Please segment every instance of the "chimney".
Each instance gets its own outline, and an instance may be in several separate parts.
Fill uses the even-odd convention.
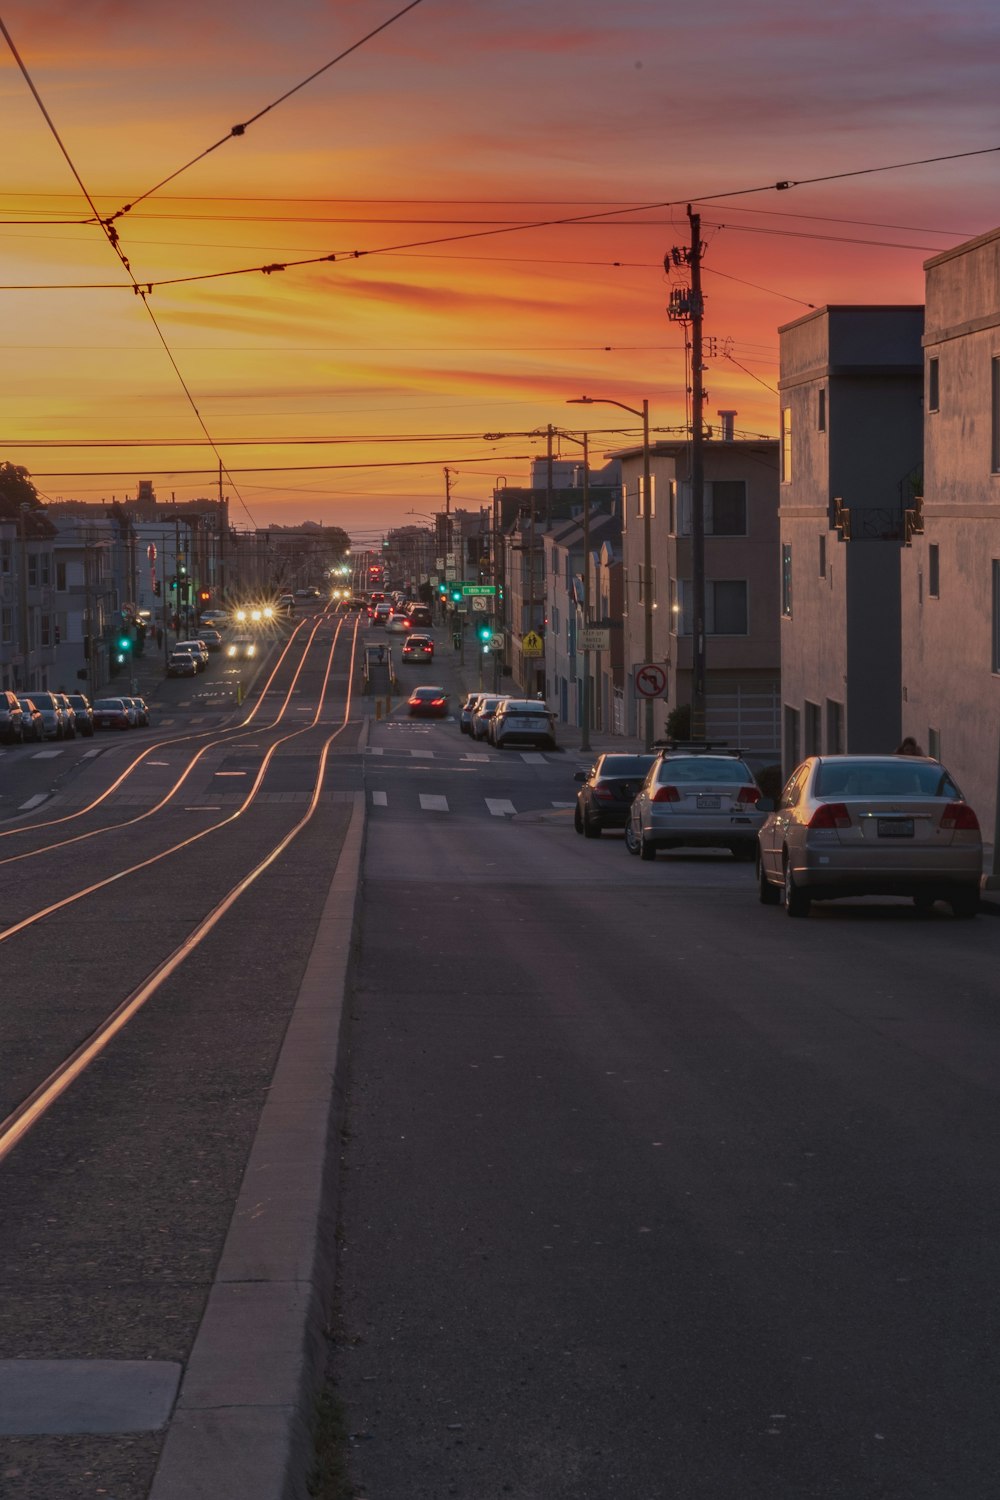
[[[716,413],[720,418],[722,423],[721,440],[726,442],[730,442],[734,441],[734,424],[737,413],[736,410],[720,410]]]

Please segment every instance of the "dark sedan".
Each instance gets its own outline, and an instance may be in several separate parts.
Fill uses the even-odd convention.
[[[598,838],[605,828],[625,829],[632,801],[642,785],[649,769],[657,757],[653,754],[635,755],[611,753],[601,755],[589,772],[578,771],[575,779],[582,783],[578,792],[574,821],[576,832],[588,838]]]
[[[409,715],[413,717],[425,717],[446,718],[448,710],[448,696],[442,686],[421,686],[414,689],[408,701]]]
[[[93,705],[94,721],[95,729],[112,729],[127,730],[131,727],[129,715],[124,703],[119,697],[112,699],[98,699]]]

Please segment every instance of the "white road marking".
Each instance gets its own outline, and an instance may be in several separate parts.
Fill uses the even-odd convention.
[[[465,761],[481,763],[489,763],[491,759],[489,755],[477,754],[466,754],[461,758]]]
[[[516,809],[511,801],[504,799],[485,798],[486,804],[492,816],[497,817],[502,817],[516,814]]]
[[[366,753],[373,755],[384,755],[384,747],[376,747],[368,746],[366,749]]]
[[[419,799],[422,810],[429,811],[449,812],[449,808],[447,799],[444,795],[426,794],[420,794]]]
[[[21,805],[18,810],[21,811],[27,811],[32,809],[47,800],[45,794],[38,794],[29,799],[26,803]]]
[[[547,764],[546,758],[543,754],[536,752],[523,752],[521,758],[525,763],[532,764]]]
[[[427,750],[411,749],[409,752],[412,758],[422,758],[426,759],[430,758],[434,758],[435,754],[434,750]]]
[[[87,759],[88,758],[94,758],[103,752],[99,749],[90,749],[84,753],[84,754],[81,758]],[[156,763],[159,764],[168,764],[166,763]]]
[[[145,763],[147,766],[162,767],[168,767],[170,763],[162,761],[149,761]],[[89,752],[92,754],[96,754],[98,752]]]
[[[554,809],[570,809],[574,807],[576,803],[570,802],[561,802],[553,801],[550,806]]]
[[[372,791],[372,805],[380,807],[387,807],[388,803],[387,794],[385,791]]]
[[[58,757],[64,752],[60,749],[46,750],[33,753],[30,758],[35,759],[45,759]]]
[[[244,777],[249,773],[244,770],[237,770],[235,771],[218,771],[213,774],[217,777]]]

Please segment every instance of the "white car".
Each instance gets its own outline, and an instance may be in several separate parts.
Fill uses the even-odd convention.
[[[544,702],[509,698],[500,703],[492,720],[492,741],[496,747],[501,749],[513,744],[528,744],[550,750],[556,748],[555,715]]]

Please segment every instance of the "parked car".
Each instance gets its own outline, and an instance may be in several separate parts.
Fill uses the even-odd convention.
[[[490,722],[493,718],[499,705],[505,701],[502,695],[486,693],[480,696],[472,715],[470,731],[472,739],[479,741],[486,739],[489,733]]]
[[[133,727],[146,727],[149,723],[149,711],[145,701],[140,697],[129,695],[121,699],[127,710]]]
[[[128,730],[131,726],[129,716],[125,706],[120,698],[97,699],[93,705],[95,729],[109,729]]]
[[[68,700],[74,709],[77,732],[86,737],[92,737],[94,732],[93,710],[89,701],[84,694],[68,694]]]
[[[223,638],[219,630],[211,626],[203,626],[198,629],[198,639],[204,643],[210,653],[221,651],[223,644]]]
[[[0,690],[0,737],[6,743],[20,743],[22,739],[22,723],[23,713],[17,696],[11,690]]]
[[[77,732],[82,732],[77,722],[75,707],[70,697],[65,692],[57,692],[52,695],[62,708],[65,719],[69,726],[69,732],[68,737],[73,738]]]
[[[167,663],[166,673],[167,677],[193,677],[197,675],[198,669],[198,664],[193,654],[188,650],[175,650],[170,653]]]
[[[434,659],[434,643],[432,639],[425,635],[414,634],[409,636],[405,641],[402,648],[402,662],[428,662]]]
[[[210,609],[202,612],[200,618],[201,626],[210,626],[221,630],[225,625],[228,619],[227,612],[221,609]]]
[[[460,732],[464,734],[471,734],[472,717],[477,703],[482,694],[479,690],[468,694],[460,710],[459,721]]]
[[[21,743],[34,742],[42,742],[45,738],[45,730],[43,716],[29,697],[24,697],[17,699],[21,710]]]
[[[739,751],[730,751],[722,746],[692,744],[667,748],[660,753],[632,803],[626,827],[625,842],[629,852],[647,860],[654,859],[658,850],[682,847],[728,848],[737,859],[754,859],[758,831],[764,819],[764,810],[757,808],[762,794],[753,772]]]
[[[443,718],[447,716],[448,706],[448,696],[444,688],[439,686],[422,686],[414,689],[408,701],[408,711],[410,716]]]
[[[842,755],[810,757],[795,770],[759,832],[758,878],[760,901],[767,906],[783,902],[788,916],[806,917],[813,901],[863,895],[909,896],[920,911],[928,911],[937,899],[949,903],[956,918],[972,918],[978,910],[983,857],[979,820],[948,771],[937,761],[927,757]]]
[[[209,659],[208,648],[204,641],[195,638],[187,640],[178,640],[175,644],[174,650],[189,650],[194,657],[199,671],[204,671],[207,667]]]
[[[599,837],[605,828],[625,829],[632,803],[657,757],[652,753],[636,755],[608,753],[600,755],[590,771],[577,771],[575,779],[582,784],[578,790],[574,821],[576,832],[590,838]]]
[[[73,730],[61,704],[52,692],[33,690],[30,695],[36,709],[40,710],[43,720],[45,737],[53,740],[72,737]]]
[[[555,715],[543,701],[507,698],[498,707],[492,722],[492,743],[500,749],[517,744],[527,744],[550,750],[556,748]]]

